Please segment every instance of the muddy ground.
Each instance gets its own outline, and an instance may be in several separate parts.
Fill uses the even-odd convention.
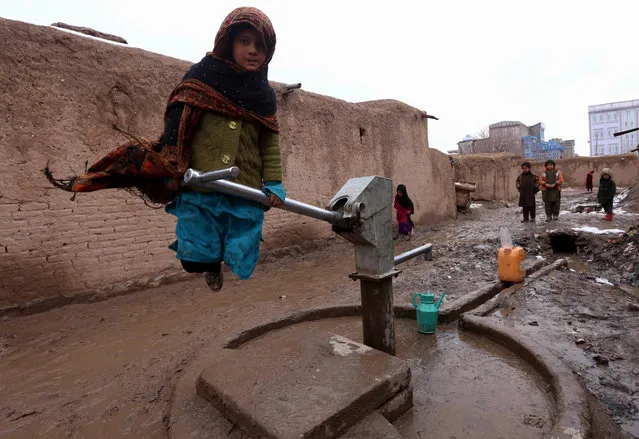
[[[330,247],[311,253],[261,264],[250,281],[241,282],[228,275],[222,293],[209,293],[201,279],[162,286],[98,303],[68,306],[29,316],[1,318],[0,335],[0,438],[46,437],[166,437],[167,412],[174,384],[202,348],[224,344],[232,334],[295,310],[330,304],[358,303],[360,286],[347,278],[354,266],[350,244],[336,240]],[[594,196],[575,190],[565,190],[560,220],[545,224],[543,211],[538,213],[537,224],[521,224],[519,210],[514,204],[476,202],[470,211],[451,221],[432,227],[418,227],[409,242],[396,241],[396,254],[430,241],[436,246],[432,262],[418,258],[401,265],[402,273],[394,283],[395,303],[408,303],[415,292],[446,292],[449,301],[496,279],[496,253],[499,246],[498,227],[508,226],[515,242],[525,247],[529,259],[571,257],[570,268],[531,282],[492,317],[532,335],[564,359],[625,433],[617,433],[638,436],[639,312],[628,304],[638,303],[636,233],[601,233],[602,229],[630,230],[639,223],[639,214],[623,212],[611,223],[601,221],[601,212],[586,213],[584,207],[593,204]],[[570,253],[571,242],[580,253]]]

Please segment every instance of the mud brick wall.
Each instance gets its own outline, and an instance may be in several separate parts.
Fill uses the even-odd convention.
[[[140,199],[116,190],[80,194],[72,201],[71,194],[50,187],[40,172],[47,162],[58,177],[76,174],[126,139],[111,128],[113,124],[134,135],[154,137],[161,133],[163,112],[169,92],[180,80],[190,63],[135,49],[104,43],[53,28],[0,19],[0,38],[4,43],[0,56],[0,278],[0,310],[28,304],[59,304],[77,300],[91,300],[176,276],[183,271],[167,247],[174,238],[175,219],[160,210],[148,209]],[[396,101],[382,101],[354,104],[300,90],[283,97],[281,84],[277,83],[286,187],[290,197],[322,207],[350,177],[378,174],[406,184],[416,205],[415,221],[428,224],[455,216],[453,172],[444,153],[428,149],[427,124],[420,111]],[[264,255],[294,254],[315,245],[324,245],[334,237],[328,224],[274,209],[266,213]]]
[[[473,199],[480,200],[515,200],[519,196],[515,186],[515,180],[521,172],[521,165],[525,160],[509,154],[478,154],[470,155],[455,156],[455,175],[456,181],[477,182],[477,190],[473,195]],[[595,170],[595,183],[597,187],[601,170],[609,167],[612,171],[617,185],[621,187],[628,187],[639,181],[639,158],[634,154],[619,155],[598,157],[579,157],[557,160],[556,164],[558,169],[562,170],[566,182],[565,187],[585,187],[586,174],[590,170]],[[539,175],[544,169],[544,162],[532,162],[533,172]]]
[[[474,182],[477,184],[476,191],[470,195],[475,200],[514,200],[517,196],[517,191],[515,185],[516,176],[521,172],[519,167],[522,160],[510,154],[504,153],[502,154],[483,154],[455,156],[455,177],[456,181],[465,182]]]
[[[639,181],[639,157],[635,154],[618,155],[594,157],[580,157],[558,160],[557,167],[563,171],[567,186],[585,188],[586,175],[591,170],[595,171],[594,185],[598,186],[599,179],[601,171],[605,168],[610,168],[614,175],[614,178],[618,186],[628,187]]]

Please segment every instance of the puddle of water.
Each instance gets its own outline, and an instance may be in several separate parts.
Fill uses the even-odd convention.
[[[544,383],[532,368],[506,349],[486,339],[467,333],[459,332],[454,325],[439,328],[434,338],[417,333],[414,321],[398,321],[397,334],[400,344],[399,355],[411,358],[413,377],[415,409],[398,420],[395,425],[407,438],[511,438],[528,439],[539,438],[550,431],[553,405]]]
[[[396,421],[395,426],[405,438],[463,438],[467,439],[500,438],[536,439],[549,432],[552,426],[553,403],[546,385],[530,366],[506,349],[484,338],[458,331],[456,325],[440,326],[435,335],[422,335],[417,332],[415,320],[396,319],[397,357],[408,359],[411,366],[414,391],[414,408]],[[362,330],[360,317],[345,317],[305,323],[295,326],[295,330],[303,338],[303,332],[321,330],[332,332],[362,343]],[[256,339],[250,343],[260,342]]]

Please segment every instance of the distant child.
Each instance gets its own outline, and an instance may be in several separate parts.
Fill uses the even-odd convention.
[[[411,216],[414,212],[414,206],[412,201],[409,197],[405,185],[401,184],[398,185],[396,195],[394,201],[394,207],[397,213],[397,219],[399,227],[397,232],[408,240],[414,226]]]
[[[275,51],[276,35],[269,18],[259,10],[248,6],[234,9],[224,20],[217,33],[212,51],[191,67],[171,94],[166,108],[164,133],[158,141],[137,138],[119,147],[88,169],[85,174],[66,180],[55,180],[47,168],[44,173],[56,187],[75,192],[87,192],[110,188],[136,188],[147,200],[166,205],[166,212],[177,217],[176,233],[177,239],[171,246],[185,271],[192,273],[203,273],[208,287],[219,292],[223,284],[221,265],[223,261],[240,279],[249,279],[258,261],[265,208],[260,203],[212,191],[179,186],[188,167],[205,172],[236,166],[241,170],[237,183],[262,190],[269,198],[270,206],[279,207],[285,199],[279,139],[279,126],[276,114],[276,94],[268,80],[268,65]]]
[[[592,170],[588,172],[586,179],[586,186],[587,192],[592,192],[593,190],[593,186],[594,170]]]
[[[555,163],[552,159],[545,162],[545,171],[540,175],[539,182],[542,192],[542,199],[545,205],[546,221],[557,220],[560,212],[561,194],[561,186],[564,181],[563,175],[561,171],[555,169]]]
[[[599,185],[597,196],[598,203],[601,204],[606,214],[603,218],[608,221],[613,221],[613,202],[616,192],[616,183],[614,182],[612,173],[609,168],[604,168],[601,175]]]
[[[523,222],[535,222],[536,212],[536,203],[535,196],[539,189],[538,177],[531,172],[531,164],[528,162],[524,162],[521,166],[523,172],[516,178],[516,186],[519,193],[519,206],[523,208]]]

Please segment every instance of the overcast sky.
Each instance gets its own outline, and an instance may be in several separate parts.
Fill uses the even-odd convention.
[[[260,8],[272,19],[277,35],[277,49],[269,73],[270,79],[282,82],[301,82],[304,89],[353,102],[380,99],[398,99],[436,116],[440,121],[429,121],[429,146],[442,150],[456,149],[456,143],[468,134],[475,135],[489,124],[504,120],[519,120],[528,125],[544,122],[547,138],[576,139],[576,153],[588,156],[588,105],[639,98],[639,0],[549,0],[523,1],[519,0],[359,1],[340,0],[300,1],[255,0],[250,2],[207,0],[172,1],[142,0],[4,0],[0,13],[2,17],[45,25],[60,21],[123,36],[132,46],[195,62],[210,50],[221,21],[235,7],[248,5]]]

